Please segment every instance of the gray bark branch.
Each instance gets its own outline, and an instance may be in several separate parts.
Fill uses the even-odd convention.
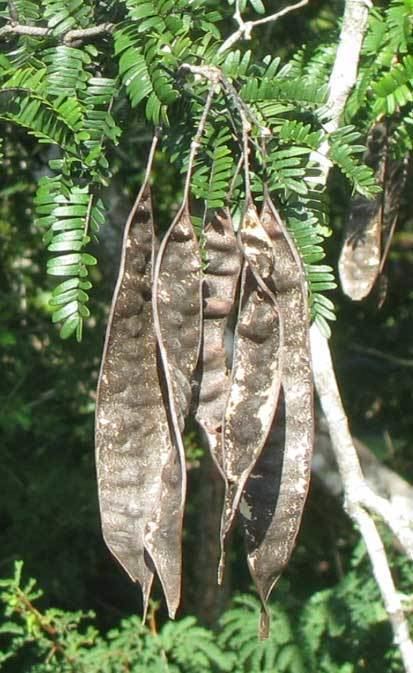
[[[373,570],[393,631],[395,644],[398,646],[406,673],[413,673],[413,645],[404,613],[401,598],[394,584],[384,546],[372,516],[379,515],[394,533],[408,556],[413,559],[413,538],[410,520],[400,515],[389,500],[378,495],[370,488],[364,477],[350,431],[338,388],[328,343],[314,324],[310,333],[315,387],[327,422],[333,449],[344,486],[345,508],[350,517],[358,528],[367,548]],[[367,26],[369,9],[372,5],[371,0],[346,0],[342,28],[335,61],[329,83],[329,94],[327,106],[330,112],[326,132],[332,132],[339,128],[341,118],[349,93],[356,82],[361,46]],[[316,180],[319,185],[325,185],[331,165],[328,156],[329,146],[327,140],[319,149],[316,157],[322,169],[321,177]]]
[[[112,32],[114,28],[114,24],[107,22],[84,29],[72,29],[61,35],[57,35],[66,45],[78,40],[83,41],[95,37],[104,33],[108,33]],[[9,35],[19,35],[43,38],[53,35],[53,29],[46,27],[26,25],[11,21],[0,29],[0,38]]]

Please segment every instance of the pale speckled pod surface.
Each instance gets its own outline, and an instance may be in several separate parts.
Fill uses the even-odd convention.
[[[181,544],[186,485],[186,471],[182,433],[191,402],[191,382],[198,358],[200,346],[202,317],[201,274],[201,262],[198,244],[193,228],[187,204],[184,203],[165,236],[160,247],[154,272],[153,300],[155,327],[159,346],[160,360],[165,382],[165,403],[174,437],[175,447],[163,468],[162,477],[162,488],[155,515],[147,528],[145,543],[152,556],[166,596],[170,615],[174,616],[180,600],[181,574]]]
[[[151,302],[152,260],[155,246],[150,191],[146,188],[138,199],[126,224],[119,275],[110,313],[98,387],[96,409],[96,460],[101,517],[104,538],[109,548],[133,580],[142,586],[145,613],[147,607],[154,571],[152,562],[144,550],[144,528],[151,518],[154,504],[160,498],[162,466],[173,447],[158,376],[157,355]]]
[[[207,214],[204,230],[205,238],[204,248],[207,258],[207,266],[204,272],[203,295],[204,310],[202,353],[199,368],[199,386],[196,419],[205,432],[211,454],[220,471],[222,471],[222,432],[223,418],[230,385],[225,344],[225,332],[229,316],[233,309],[241,266],[241,256],[233,229],[229,211],[227,209],[218,212],[214,211]]]
[[[233,364],[230,391],[224,417],[223,444],[224,472],[226,480],[226,491],[221,530],[221,547],[225,547],[225,540],[234,519],[243,487],[264,445],[276,409],[281,379],[282,324],[274,295],[270,288],[271,274],[273,267],[273,253],[271,241],[262,226],[254,206],[250,203],[247,207],[241,226],[240,239],[247,266],[244,272],[240,311],[235,331]]]
[[[299,528],[309,484],[314,429],[313,396],[313,385],[309,347],[309,319],[307,303],[307,291],[300,260],[293,243],[267,195],[261,216],[261,221],[272,241],[274,248],[274,265],[273,276],[277,301],[283,320],[284,328],[282,385],[278,411],[274,419],[274,424],[263,451],[245,487],[240,504],[241,522],[245,532],[249,567],[265,609],[268,597],[273,587],[289,560]],[[268,616],[264,611],[262,623],[262,636],[268,631]]]
[[[381,255],[382,198],[379,194],[374,200],[368,200],[361,196],[354,198],[346,227],[346,238],[339,259],[339,272],[341,284],[344,293],[354,300],[361,300],[369,294],[377,278],[379,271]]]
[[[345,237],[339,260],[339,274],[343,292],[353,300],[359,301],[365,298],[371,291],[381,270],[382,249],[396,222],[400,205],[400,199],[405,180],[404,162],[389,158],[389,130],[385,122],[378,122],[371,128],[367,141],[367,149],[362,159],[375,171],[375,178],[384,191],[371,200],[359,194],[352,199],[349,215],[345,227]]]

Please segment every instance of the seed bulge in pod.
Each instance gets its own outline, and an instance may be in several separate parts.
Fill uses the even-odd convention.
[[[201,262],[198,244],[186,201],[162,241],[155,266],[153,289],[153,305],[156,333],[159,349],[159,363],[160,377],[164,384],[164,400],[174,440],[174,446],[162,468],[162,487],[160,498],[154,502],[152,517],[145,530],[145,545],[153,560],[164,590],[170,615],[174,616],[180,600],[182,554],[181,550],[182,528],[186,488],[186,476],[185,457],[182,434],[191,403],[191,384],[200,349],[202,312],[201,279]]]
[[[161,493],[161,469],[173,446],[162,394],[158,378],[157,349],[152,312],[151,291],[152,262],[155,241],[150,191],[147,186],[139,195],[125,226],[119,274],[110,312],[98,385],[96,408],[96,461],[100,510],[104,538],[110,550],[133,580],[141,584],[145,614],[147,608],[154,571],[153,562],[144,547],[144,529],[151,516],[154,501],[158,501]]]
[[[278,306],[283,319],[284,330],[282,383],[278,410],[274,417],[272,428],[262,453],[245,485],[240,504],[241,521],[245,534],[249,567],[263,605],[261,628],[262,638],[267,636],[269,623],[267,601],[271,591],[289,560],[298,533],[309,484],[314,431],[313,386],[309,345],[309,316],[307,302],[307,290],[302,265],[294,244],[268,195],[266,195],[261,220],[274,245],[274,263],[273,278]]]
[[[229,209],[208,212],[204,229],[205,244],[204,248],[207,259],[207,265],[204,272],[203,291],[203,328],[202,351],[197,373],[199,382],[196,419],[205,432],[211,454],[218,468],[222,473],[222,433],[223,419],[230,383],[225,342],[225,335],[229,315],[233,311],[241,265],[241,256],[233,229]]]

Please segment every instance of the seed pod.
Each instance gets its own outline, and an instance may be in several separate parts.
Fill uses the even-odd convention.
[[[160,494],[162,465],[173,446],[158,378],[156,344],[153,321],[151,297],[152,262],[155,242],[150,190],[145,188],[138,197],[125,226],[120,269],[110,312],[98,385],[96,408],[96,460],[100,508],[104,539],[110,550],[133,580],[139,582],[143,592],[144,614],[146,611],[154,572],[153,563],[144,549],[144,527],[151,517],[152,509]]]
[[[198,360],[201,332],[202,301],[201,292],[201,263],[198,245],[186,201],[165,236],[160,247],[155,268],[153,286],[153,311],[161,365],[165,382],[165,402],[174,438],[175,450],[171,452],[163,467],[161,496],[155,507],[153,519],[147,527],[145,543],[152,557],[166,596],[170,614],[174,615],[180,600],[182,523],[186,490],[185,458],[182,433],[191,402],[191,380]]]
[[[273,288],[272,274],[274,266],[274,253],[272,244],[270,239],[258,216],[256,209],[250,198],[241,225],[239,234],[240,244],[246,259],[253,273],[256,277],[258,282],[267,293],[272,292]]]
[[[370,200],[363,196],[359,195],[352,199],[349,216],[345,230],[345,238],[339,261],[339,274],[343,292],[354,300],[361,300],[370,293],[378,274],[381,254],[382,195],[378,194],[374,199]],[[374,170],[376,178],[379,184],[383,184],[387,138],[387,126],[383,123],[374,124],[367,140],[367,149],[362,159]]]
[[[205,250],[207,257],[207,267],[204,273],[203,294],[203,343],[198,375],[200,380],[196,418],[205,432],[211,454],[218,468],[222,473],[222,427],[225,408],[229,390],[229,379],[225,341],[225,332],[229,316],[233,308],[241,265],[241,256],[233,230],[229,210],[208,213],[205,228]]]
[[[230,390],[224,418],[223,445],[224,472],[226,480],[226,492],[221,531],[221,543],[222,549],[236,513],[240,497],[246,481],[263,447],[272,422],[277,403],[281,378],[282,323],[273,292],[270,288],[273,263],[273,254],[271,242],[259,221],[254,205],[249,203],[241,228],[240,238],[247,265],[244,273],[240,313],[235,332],[233,365]],[[222,576],[223,557],[219,569]]]
[[[367,142],[367,149],[364,155],[364,160],[375,172],[376,181],[384,190],[372,200],[362,196],[357,196],[352,200],[349,217],[346,225],[345,238],[339,261],[339,273],[343,292],[354,300],[361,300],[369,294],[383,268],[398,217],[401,195],[405,182],[405,166],[403,161],[399,161],[390,157],[390,139],[388,126],[380,121],[374,125],[370,131]]]
[[[314,427],[313,400],[313,387],[309,348],[309,320],[307,302],[307,291],[300,259],[295,247],[267,194],[260,219],[273,243],[275,263],[272,276],[276,290],[276,296],[284,327],[282,384],[278,411],[275,415],[273,426],[265,447],[244,489],[240,504],[241,521],[245,534],[249,567],[263,605],[261,636],[266,637],[268,630],[268,613],[266,604],[271,591],[288,561],[298,532],[309,484]]]
[[[385,244],[380,266],[380,271],[382,270],[386,260],[388,249],[392,239],[399,214],[402,194],[406,183],[408,163],[406,159],[400,160],[388,158],[386,165],[386,169],[384,183],[383,225],[383,241]]]

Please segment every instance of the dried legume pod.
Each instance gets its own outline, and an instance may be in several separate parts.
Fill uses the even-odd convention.
[[[272,243],[267,232],[261,222],[254,204],[249,198],[244,216],[241,223],[239,234],[240,245],[250,268],[257,279],[257,282],[268,294],[273,292],[273,285],[272,274],[274,266],[274,253]]]
[[[406,183],[408,163],[408,159],[400,160],[392,158],[387,158],[384,185],[383,202],[382,245],[383,250],[380,262],[379,271],[379,279],[377,285],[377,302],[378,308],[381,308],[386,298],[388,286],[388,279],[384,272],[391,246],[399,215],[402,194]]]
[[[313,386],[309,346],[309,318],[307,302],[307,290],[301,262],[295,246],[267,194],[260,220],[273,241],[275,261],[273,276],[277,301],[284,322],[282,386],[278,411],[275,415],[273,426],[265,447],[244,489],[240,503],[241,522],[245,532],[249,567],[263,605],[261,633],[264,638],[268,630],[268,615],[266,603],[272,589],[289,560],[299,528],[309,484],[314,427],[313,398]]]
[[[229,209],[208,213],[204,229],[205,237],[205,252],[207,256],[207,266],[204,273],[203,292],[203,335],[202,354],[199,365],[199,386],[196,419],[205,432],[211,454],[218,468],[222,473],[222,424],[230,384],[225,343],[225,333],[229,316],[233,309],[241,265],[241,256],[233,229]]]
[[[156,340],[154,330],[151,297],[152,265],[155,241],[150,191],[147,186],[140,193],[125,226],[120,268],[109,317],[98,385],[96,408],[96,461],[100,507],[104,539],[110,550],[133,580],[139,582],[143,591],[144,613],[146,612],[154,571],[153,563],[144,549],[144,528],[151,515],[154,501],[159,499],[161,487],[161,467],[173,447],[158,377]]]
[[[174,448],[163,467],[161,497],[154,504],[153,517],[146,528],[145,545],[153,560],[164,590],[170,614],[174,616],[180,600],[181,570],[181,548],[182,526],[186,488],[186,478],[185,459],[182,433],[191,402],[191,382],[198,358],[200,345],[202,312],[201,281],[201,262],[198,244],[193,228],[186,200],[163,240],[156,260],[153,285],[153,305],[155,328],[159,347],[160,361],[165,384],[165,402],[174,439]]]
[[[225,412],[223,434],[223,464],[226,481],[226,491],[221,530],[221,545],[224,550],[226,537],[233,522],[244,485],[263,447],[270,428],[277,404],[281,378],[282,324],[277,304],[271,288],[273,263],[272,244],[260,222],[254,206],[249,203],[241,226],[240,237],[243,252],[246,259],[246,267],[243,277],[241,308],[235,332],[233,366],[231,376],[230,391]],[[222,574],[223,557],[220,570]]]
[[[339,260],[339,274],[343,292],[354,300],[361,300],[369,294],[379,274],[382,251],[383,209],[385,194],[380,193],[372,200],[360,195],[355,196],[352,200],[349,216],[345,226],[345,238]],[[386,173],[386,159],[388,139],[388,129],[385,123],[379,122],[372,127],[367,140],[367,147],[363,159],[375,172],[375,176],[378,183],[383,187]]]

